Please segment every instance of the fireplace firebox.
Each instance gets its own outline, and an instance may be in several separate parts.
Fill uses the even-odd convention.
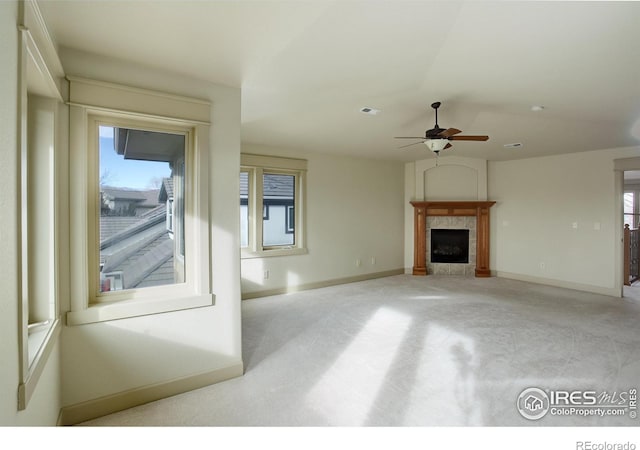
[[[469,264],[469,229],[431,229],[431,249],[430,253],[432,263],[452,263]]]

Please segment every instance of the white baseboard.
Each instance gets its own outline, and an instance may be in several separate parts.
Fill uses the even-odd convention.
[[[614,297],[621,297],[621,292],[614,288],[608,288],[597,286],[571,282],[527,275],[500,271],[497,271],[495,276],[510,279],[534,283],[569,289],[570,289]]]
[[[107,396],[68,406],[62,408],[58,420],[58,425],[67,426],[76,424],[147,403],[176,395],[243,375],[243,363],[239,362],[228,367],[208,372],[198,374],[125,391]]]
[[[405,273],[405,268],[361,275],[329,280],[293,286],[289,286],[267,290],[242,293],[242,300],[269,296],[278,295],[307,290],[349,283],[369,280],[391,276],[400,275]]]

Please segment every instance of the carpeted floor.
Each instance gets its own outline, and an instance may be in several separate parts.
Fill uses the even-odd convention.
[[[83,423],[92,426],[531,426],[613,426],[640,425],[640,419],[631,419],[629,415],[598,417],[547,415],[535,421],[522,418],[516,407],[519,394],[526,388],[537,387],[543,390],[587,390],[610,394],[640,387],[640,296],[635,290],[622,299],[498,278],[417,277],[404,275],[247,301],[243,301],[243,353],[246,371],[245,376]]]

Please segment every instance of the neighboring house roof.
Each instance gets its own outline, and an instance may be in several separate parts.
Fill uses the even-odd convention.
[[[101,243],[107,239],[133,226],[141,220],[141,216],[101,216],[100,221],[100,241]]]
[[[240,178],[240,196],[243,198],[248,198],[248,187],[249,183],[248,178],[249,178],[247,172],[242,172]]]
[[[106,199],[113,200],[128,200],[137,202],[137,207],[153,207],[159,203],[159,189],[139,190],[126,188],[105,186],[101,188],[101,192]]]
[[[101,191],[106,198],[113,199],[136,200],[144,200],[145,197],[140,190],[117,187],[104,186],[101,187]]]
[[[162,204],[140,216],[134,217],[116,217],[104,216],[100,218],[101,233],[100,254],[103,273],[116,272],[123,272],[124,289],[149,286],[170,284],[174,283],[173,262],[174,244],[166,228],[166,206]]]
[[[278,198],[291,199],[294,192],[294,176],[288,176],[264,174],[263,194],[265,198]],[[249,184],[248,177],[240,176],[240,196],[246,198],[248,195],[248,186]]]
[[[132,236],[138,235],[145,230],[150,228],[159,223],[164,224],[166,211],[166,205],[160,205],[141,216],[133,217],[133,218],[138,220],[127,227],[122,229],[118,232],[101,241],[100,246],[101,250],[105,249],[118,243]],[[101,228],[103,220],[108,217],[102,216],[101,219]]]
[[[166,202],[167,199],[172,199],[174,196],[173,182],[173,178],[163,178],[161,187],[159,193],[158,198],[159,202]]]
[[[160,189],[153,189],[149,190],[141,191],[144,197],[143,202],[137,206],[148,207],[154,207],[159,204],[159,195]]]

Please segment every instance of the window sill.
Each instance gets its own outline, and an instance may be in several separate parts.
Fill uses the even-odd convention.
[[[25,410],[35,389],[49,357],[58,339],[60,332],[60,321],[56,318],[49,326],[34,332],[30,335],[28,343],[30,360],[28,374],[25,380],[18,387],[18,410]]]
[[[195,308],[211,306],[215,305],[215,296],[211,294],[195,296],[163,299],[143,300],[139,299],[133,300],[128,300],[109,303],[94,304],[83,310],[68,312],[66,316],[67,325],[73,326],[128,318],[163,313]]]
[[[307,248],[275,248],[273,249],[268,249],[260,251],[251,251],[244,249],[241,252],[241,259],[263,258],[268,257],[289,256],[309,254]]]

